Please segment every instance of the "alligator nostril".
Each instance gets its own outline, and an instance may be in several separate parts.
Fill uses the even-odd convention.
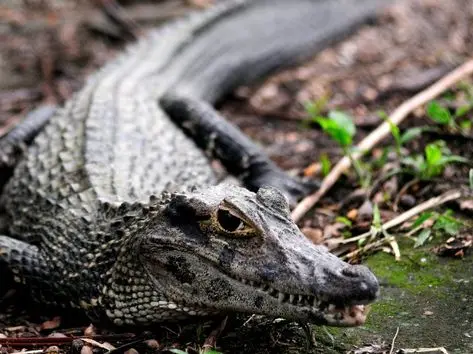
[[[356,266],[354,266],[350,265],[350,266],[343,268],[341,272],[342,274],[343,275],[347,277],[355,278],[360,276],[360,269]]]

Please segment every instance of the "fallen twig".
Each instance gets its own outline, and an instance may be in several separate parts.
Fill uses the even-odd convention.
[[[393,352],[396,339],[399,333],[399,329],[400,329],[398,326],[395,334],[392,340],[391,346],[389,354],[392,354]]]
[[[398,125],[415,109],[431,100],[467,76],[473,73],[473,59],[471,59],[426,89],[406,101],[402,104],[390,115],[389,119],[380,125],[364,139],[358,145],[355,152],[351,155],[353,159],[359,159],[363,153],[371,149],[378,143],[390,134],[390,126],[389,121],[393,124]],[[320,187],[317,192],[303,199],[292,212],[292,217],[295,222],[299,221],[328,191],[338,180],[343,173],[351,166],[351,160],[346,156],[341,159],[324,179]]]
[[[96,341],[105,341],[121,339],[134,338],[136,335],[129,333],[124,333],[122,334],[98,335],[89,337],[81,336],[59,337],[30,337],[0,338],[0,345],[2,346],[19,347],[23,348],[36,346],[57,345],[71,343],[73,340],[78,339],[84,340],[85,339],[92,339]]]
[[[447,192],[441,195],[430,199],[412,208],[401,214],[389,221],[383,224],[381,227],[382,230],[387,230],[398,225],[423,212],[443,204],[450,201],[461,198],[465,194],[458,190]],[[366,238],[371,236],[373,232],[369,231],[357,236],[351,238],[345,239],[340,241],[340,244],[345,244],[355,242]]]
[[[203,349],[202,353],[207,353],[211,351],[212,351],[212,349],[216,347],[216,343],[218,336],[222,333],[225,328],[228,319],[227,315],[221,322],[218,328],[214,329],[206,339],[202,347]]]
[[[443,347],[437,347],[435,348],[426,348],[406,349],[402,349],[398,352],[401,354],[421,353],[425,353],[440,352],[444,354],[449,354],[447,350]]]
[[[358,255],[379,247],[380,247],[386,243],[390,243],[396,240],[394,236],[389,236],[367,244],[361,248],[357,248],[357,249],[340,257],[343,260],[348,260]]]

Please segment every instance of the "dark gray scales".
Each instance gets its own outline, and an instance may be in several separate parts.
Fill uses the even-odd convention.
[[[13,169],[13,174],[3,189],[0,202],[7,215],[6,229],[0,239],[0,266],[7,267],[18,281],[42,303],[81,309],[97,322],[145,326],[164,321],[228,312],[247,312],[334,325],[358,325],[365,320],[364,304],[374,301],[378,288],[377,280],[365,267],[348,265],[305,238],[290,218],[287,198],[293,201],[312,190],[316,186],[290,177],[280,169],[247,137],[218,114],[211,106],[238,85],[247,84],[274,70],[298,62],[345,35],[372,16],[384,0],[230,0],[160,28],[139,41],[118,58],[89,79],[84,88],[53,115],[43,129],[44,120],[23,125],[3,140],[0,167]],[[220,160],[228,172],[239,177],[244,187],[219,184],[211,164],[211,158]]]

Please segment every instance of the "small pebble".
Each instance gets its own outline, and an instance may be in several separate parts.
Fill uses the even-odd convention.
[[[404,194],[406,195],[402,195],[400,199],[400,203],[403,207],[407,208],[411,208],[416,205],[416,198],[409,194]]]
[[[128,349],[127,352],[126,350],[124,354],[139,354],[139,353],[136,349],[132,348]]]
[[[87,345],[84,345],[81,350],[80,354],[93,354],[93,351],[91,347]]]
[[[373,216],[373,205],[371,201],[370,200],[366,200],[360,207],[358,210],[358,218],[361,220],[370,220]]]
[[[159,343],[158,341],[154,339],[149,339],[151,340],[147,340],[144,342],[148,348],[155,350],[159,349]]]
[[[348,219],[353,220],[351,221],[356,220],[356,219],[358,215],[358,210],[356,209],[351,209],[346,215]]]
[[[74,339],[71,344],[71,353],[73,354],[77,354],[81,353],[81,350],[84,345],[84,343],[82,340],[78,339]]]
[[[52,346],[48,347],[45,351],[45,353],[50,354],[58,354],[59,352],[59,348],[56,346]]]

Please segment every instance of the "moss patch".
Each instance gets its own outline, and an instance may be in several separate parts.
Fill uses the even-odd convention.
[[[378,277],[382,286],[381,297],[372,307],[369,319],[363,328],[340,329],[330,332],[341,341],[348,344],[384,343],[388,347],[398,327],[399,333],[396,342],[396,349],[404,348],[435,347],[443,346],[451,353],[473,353],[473,283],[473,256],[467,257],[463,260],[443,259],[432,254],[428,249],[418,250],[407,247],[402,252],[402,261],[397,262],[388,254],[379,253],[370,257],[366,263]]]

